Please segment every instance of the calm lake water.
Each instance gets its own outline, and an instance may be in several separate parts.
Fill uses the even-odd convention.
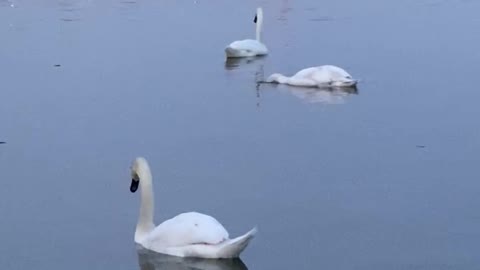
[[[198,0],[68,1],[0,1],[0,142],[0,167],[2,178],[0,193],[0,269],[8,269],[280,269],[480,269],[480,193],[479,170],[480,142],[478,73],[480,69],[479,2],[471,0],[364,0],[319,1],[315,0],[215,1]],[[157,223],[180,212],[197,210],[217,217],[234,237],[258,225],[259,234],[242,256],[242,261],[210,262],[167,258],[137,251],[133,238],[139,205],[138,194],[129,193],[129,164],[139,154],[148,158],[154,174]],[[324,64],[340,65],[361,81],[357,92],[327,91],[255,84],[275,71],[290,74],[306,67]],[[253,18],[257,4],[263,6],[265,15],[263,39],[272,53],[267,57],[251,61],[225,61],[223,48],[232,41],[255,36]]]

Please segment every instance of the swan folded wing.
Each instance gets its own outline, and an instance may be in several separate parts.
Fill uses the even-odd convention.
[[[329,65],[324,65],[326,66],[321,66],[310,68],[305,69],[297,73],[294,77],[301,77],[310,79],[314,81],[319,85],[326,85],[326,86],[337,83],[349,82],[353,81],[350,75],[344,70],[338,67]]]
[[[314,73],[319,71],[318,67],[309,67],[311,68],[306,68],[299,71],[292,76],[294,78],[307,78],[311,79]]]
[[[228,232],[226,230],[216,219],[210,216],[194,212],[190,212],[181,214],[158,225],[151,233],[148,241],[150,246],[165,247],[177,247],[189,245],[202,244],[215,245],[223,242],[229,238]]]
[[[256,227],[245,234],[241,236],[221,242],[221,243],[216,245],[200,244],[196,244],[184,246],[163,248],[156,249],[161,253],[163,253],[175,256],[185,257],[214,258],[234,258],[239,257],[242,252],[248,245],[251,239],[253,239],[256,233]]]
[[[330,75],[329,76],[333,79],[331,80],[337,81],[347,79],[351,80],[352,78],[350,74],[343,69],[339,67],[331,65],[324,65],[326,66],[317,67],[325,72],[322,72]]]
[[[316,86],[320,83],[327,83],[331,80],[330,79],[328,72],[317,67],[310,67],[312,68],[308,68],[301,70],[294,75],[291,80],[293,85],[300,86]]]

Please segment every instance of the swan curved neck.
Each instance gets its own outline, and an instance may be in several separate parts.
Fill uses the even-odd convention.
[[[290,82],[291,78],[283,75],[281,74],[276,74],[275,80],[279,83],[282,84],[286,84]]]
[[[140,212],[135,234],[135,241],[138,242],[148,233],[154,229],[153,217],[154,211],[154,199],[152,187],[152,176],[149,168],[146,165],[139,174],[140,182],[141,201]]]
[[[257,9],[257,15],[256,13],[257,18],[256,27],[256,40],[259,42],[261,42],[261,35],[263,20],[263,10],[260,8]]]

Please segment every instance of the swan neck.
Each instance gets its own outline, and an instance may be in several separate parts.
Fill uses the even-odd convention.
[[[289,83],[291,79],[290,77],[285,76],[281,74],[279,74],[277,78],[278,83],[285,84]]]
[[[259,42],[261,42],[261,36],[263,20],[263,13],[262,9],[258,9],[257,11],[257,15],[256,32],[256,40]]]
[[[152,176],[149,168],[145,166],[139,176],[140,180],[141,204],[140,208],[140,212],[135,235],[135,240],[139,239],[145,234],[149,232],[154,229],[153,217],[154,209],[154,197],[152,187],[153,187],[152,180]]]

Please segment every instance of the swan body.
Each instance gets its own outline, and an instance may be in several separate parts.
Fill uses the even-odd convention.
[[[353,79],[351,75],[341,68],[336,66],[328,65],[312,67],[301,70],[294,75],[290,77],[286,76],[276,73],[271,75],[267,78],[266,82],[273,83],[285,84],[294,86],[309,87],[316,87],[320,88],[327,87],[352,87],[357,84],[357,80]]]
[[[225,48],[225,51],[227,58],[250,57],[267,55],[268,51],[267,47],[261,42],[261,35],[263,20],[263,10],[259,7],[256,14],[254,21],[256,24],[256,39],[248,39],[236,41],[233,42]]]
[[[140,157],[133,162],[132,169],[132,183],[130,189],[134,193],[140,185],[141,195],[141,203],[140,214],[135,233],[135,242],[147,249],[164,254],[181,257],[216,258],[232,258],[239,257],[240,253],[245,249],[256,232],[255,228],[243,235],[230,240],[227,230],[213,217],[203,214],[195,212],[182,213],[170,219],[165,221],[156,227],[153,222],[154,201],[152,187],[152,178],[149,166],[146,160]]]

